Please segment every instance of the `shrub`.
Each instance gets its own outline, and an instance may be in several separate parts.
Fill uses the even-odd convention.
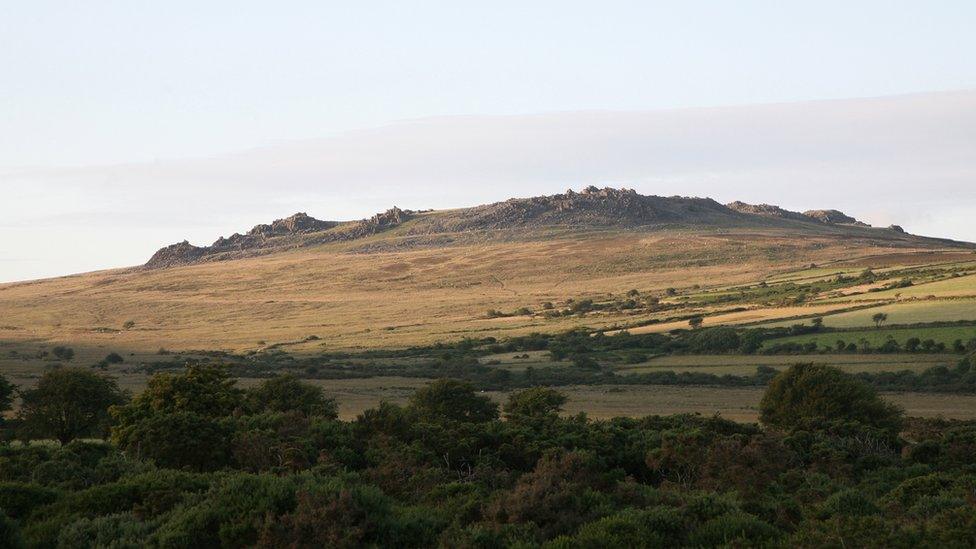
[[[567,400],[565,395],[553,389],[541,387],[536,387],[512,393],[504,407],[506,417],[511,420],[534,418],[556,417]]]
[[[416,413],[420,418],[430,420],[441,420],[445,419],[466,422],[484,422],[498,419],[498,406],[487,397],[476,394],[474,386],[469,383],[455,380],[443,379],[431,383],[415,392],[410,399],[410,409]]]
[[[0,511],[0,547],[4,547],[10,549],[19,549],[25,546],[18,526],[16,522]]]
[[[863,516],[877,514],[881,510],[862,492],[855,489],[848,489],[836,493],[830,496],[820,507],[819,513],[822,518],[828,518],[834,516]]]
[[[8,516],[15,519],[22,519],[35,509],[55,501],[60,493],[56,490],[33,484],[14,482],[2,482],[0,486],[0,510]]]
[[[290,375],[280,375],[267,380],[255,387],[247,391],[246,396],[249,409],[253,412],[298,412],[306,416],[316,416],[334,418],[338,417],[338,408],[334,399],[326,398],[321,388],[315,385],[301,381]]]
[[[137,519],[130,513],[122,513],[92,518],[82,518],[63,529],[58,537],[58,546],[66,548],[97,547],[110,547],[114,549],[137,549],[145,547],[145,540],[151,532],[154,525]]]
[[[696,547],[740,546],[760,546],[771,545],[782,536],[781,532],[773,526],[751,515],[741,512],[732,512],[706,521],[689,535],[689,545]]]
[[[881,399],[871,387],[853,376],[833,367],[809,364],[797,364],[782,372],[771,381],[760,403],[761,421],[768,425],[783,429],[792,429],[811,422],[842,420],[853,421],[897,433],[902,424],[902,410]]]
[[[221,468],[229,462],[231,429],[227,422],[189,412],[157,413],[136,422],[113,428],[113,440],[124,450],[141,459],[150,459],[161,467],[199,471],[207,471]]]

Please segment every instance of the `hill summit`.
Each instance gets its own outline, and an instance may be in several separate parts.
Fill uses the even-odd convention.
[[[650,231],[665,229],[784,228],[801,235],[821,234],[826,229],[855,232],[856,237],[917,238],[895,229],[875,229],[837,210],[812,210],[801,213],[766,204],[754,205],[738,202],[723,205],[709,198],[647,196],[630,189],[600,188],[589,186],[578,192],[571,190],[555,195],[511,199],[486,205],[443,211],[410,211],[395,207],[366,219],[346,222],[318,220],[304,213],[256,226],[246,233],[219,238],[210,246],[199,247],[184,241],[157,251],[145,266],[149,268],[162,268],[208,261],[232,259],[280,250],[362,239],[395,229],[395,236],[417,238],[450,235],[453,240],[476,232],[487,239],[504,233],[507,238],[518,238],[533,229],[558,228],[573,230],[615,229]]]

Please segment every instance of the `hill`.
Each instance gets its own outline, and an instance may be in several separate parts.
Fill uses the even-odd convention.
[[[753,322],[856,309],[858,294],[891,283],[886,277],[827,285],[817,295],[798,282],[871,268],[888,270],[973,260],[971,244],[913,236],[894,229],[866,227],[835,216],[824,218],[764,206],[722,205],[710,199],[642,196],[632,191],[593,188],[553,196],[517,199],[465,209],[421,212],[393,209],[366,220],[350,222],[318,221],[302,213],[199,248],[186,242],[160,251],[144,266],[0,286],[0,359],[14,366],[59,344],[74,345],[82,360],[102,358],[109,350],[149,357],[159,349],[252,351],[284,348],[294,352],[404,346],[485,336],[503,337],[534,332],[555,332],[581,326],[604,328],[681,326],[689,314],[704,314],[707,322]],[[954,291],[954,300],[971,294],[965,276]],[[826,291],[848,291],[843,300]]]
[[[679,229],[782,228],[803,235],[840,235],[872,238],[897,244],[934,244],[932,240],[910,236],[897,229],[862,231],[871,227],[836,210],[811,210],[803,214],[764,204],[756,206],[736,201],[726,206],[707,198],[645,196],[628,189],[597,188],[591,186],[580,192],[570,190],[563,194],[526,198],[516,198],[492,204],[440,212],[415,212],[394,207],[370,218],[352,222],[322,221],[301,213],[266,224],[257,225],[247,233],[221,237],[210,246],[198,247],[184,241],[164,248],[155,253],[146,264],[146,268],[163,268],[209,261],[235,259],[288,249],[311,247],[329,243],[354,241],[387,232],[400,239],[399,244],[416,246],[470,240],[477,235],[480,240],[533,239],[535,230],[559,228],[572,231],[590,231],[596,229],[622,229],[648,231]]]

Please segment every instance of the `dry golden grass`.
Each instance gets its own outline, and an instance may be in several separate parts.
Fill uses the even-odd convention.
[[[667,231],[651,233],[601,233],[582,238],[561,238],[522,242],[496,242],[388,252],[357,253],[347,245],[306,249],[254,258],[155,271],[121,270],[0,286],[0,341],[58,344],[123,352],[150,352],[159,348],[247,350],[278,343],[291,343],[284,348],[293,351],[396,347],[477,336],[508,336],[540,331],[554,332],[578,326],[610,326],[644,320],[652,316],[595,315],[547,320],[539,316],[490,321],[483,319],[486,309],[512,310],[524,306],[538,311],[542,302],[623,293],[634,287],[642,291],[749,283],[772,273],[799,268],[811,261],[836,261],[859,254],[875,255],[895,251],[852,240],[812,237],[798,243],[785,234],[730,231],[708,234]],[[299,343],[310,335],[320,336],[319,341]],[[122,330],[124,322],[134,321],[133,329]]]

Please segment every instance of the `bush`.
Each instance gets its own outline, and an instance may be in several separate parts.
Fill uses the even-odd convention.
[[[773,526],[751,515],[741,512],[733,512],[708,520],[692,532],[689,537],[689,545],[696,547],[740,546],[766,546],[771,545],[781,537],[781,532]]]
[[[336,418],[338,414],[338,408],[334,399],[326,398],[321,388],[315,385],[301,381],[290,375],[282,375],[274,377],[247,391],[246,396],[249,410],[256,413],[267,412],[298,412],[306,416],[316,416],[330,418]]]
[[[881,399],[871,387],[853,376],[833,367],[809,364],[797,364],[782,372],[771,381],[760,403],[761,421],[769,426],[788,430],[814,422],[842,420],[854,421],[896,433],[901,429],[903,413],[899,408]]]
[[[63,529],[58,537],[58,547],[68,548],[97,547],[110,547],[114,549],[139,549],[145,546],[145,540],[151,532],[154,525],[137,519],[130,513],[122,513],[93,518],[82,518]]]
[[[15,521],[10,518],[0,511],[0,547],[11,549],[19,549],[25,546],[22,539],[19,528]]]
[[[819,515],[823,518],[827,518],[835,516],[863,516],[876,514],[881,511],[864,493],[855,489],[850,489],[835,493],[828,498],[820,507]]]
[[[504,407],[506,417],[510,420],[515,420],[533,418],[543,418],[556,417],[567,400],[565,395],[553,389],[541,387],[536,387],[512,393]]]
[[[498,419],[498,407],[486,396],[477,395],[474,388],[470,383],[455,380],[445,379],[436,381],[416,391],[410,400],[410,409],[416,413],[420,418],[428,420],[441,420],[445,419],[464,422],[484,422]]]
[[[53,502],[58,498],[59,491],[37,485],[17,482],[2,482],[0,486],[0,510],[8,516],[15,519],[20,519],[25,517],[33,510]]]
[[[230,457],[230,438],[233,432],[227,421],[215,419],[188,412],[154,414],[137,422],[113,429],[113,440],[125,451],[140,459],[149,459],[161,467],[199,471],[208,471],[218,469],[228,464]]]

